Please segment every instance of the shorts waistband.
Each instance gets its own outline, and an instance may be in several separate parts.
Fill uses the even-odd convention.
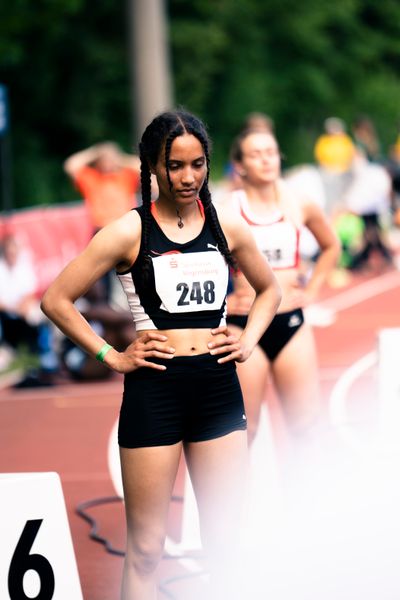
[[[168,369],[162,371],[144,367],[125,374],[125,380],[138,379],[151,379],[158,378],[176,374],[193,376],[199,374],[208,369],[220,369],[229,372],[236,369],[236,365],[235,361],[231,361],[221,364],[216,361],[227,354],[216,355],[206,354],[194,355],[177,356],[171,359],[164,359],[156,357],[149,358],[147,362],[152,362],[161,365],[165,365]]]
[[[212,355],[209,353],[205,353],[203,354],[195,355],[191,355],[175,356],[171,359],[150,358],[151,362],[155,362],[159,364],[171,365],[172,364],[176,366],[197,366],[198,368],[209,365],[214,365],[217,361],[219,359],[227,354],[216,355]]]

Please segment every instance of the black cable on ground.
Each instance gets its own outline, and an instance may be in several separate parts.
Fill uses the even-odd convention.
[[[123,502],[123,498],[119,496],[113,496],[109,497],[101,497],[79,503],[76,508],[76,513],[87,522],[88,522],[91,528],[89,532],[89,538],[104,545],[107,552],[111,554],[124,557],[126,552],[113,547],[107,538],[101,536],[98,532],[98,525],[96,520],[87,513],[88,509],[110,503]],[[193,578],[207,574],[206,570],[193,573],[180,575],[162,580],[159,584],[159,590],[165,595],[172,600],[176,600],[176,596],[166,588],[166,586],[177,581]],[[166,554],[161,558],[166,559],[180,560],[189,559],[194,560],[195,557],[188,555],[170,555]],[[173,496],[171,500],[177,502],[183,502],[183,497],[177,496]],[[196,557],[197,559],[202,557]]]
[[[86,512],[87,509],[110,503],[119,502],[119,503],[123,501],[122,497],[116,496],[110,497],[102,497],[79,503],[76,509],[76,513],[82,518],[89,523],[91,527],[89,534],[90,539],[102,544],[105,546],[106,551],[112,554],[120,556],[125,556],[125,551],[114,548],[111,544],[108,539],[99,535],[97,521]]]

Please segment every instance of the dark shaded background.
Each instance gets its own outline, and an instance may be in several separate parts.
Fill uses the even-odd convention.
[[[213,178],[222,174],[231,140],[246,113],[254,110],[267,112],[274,120],[288,166],[312,160],[312,147],[325,118],[332,115],[340,116],[349,124],[360,113],[368,114],[375,123],[385,151],[395,141],[399,125],[400,81],[400,4],[395,0],[338,0],[334,3],[314,0],[198,0],[169,0],[166,4],[175,102],[197,113],[208,123],[214,142]],[[137,137],[130,79],[127,7],[126,1],[98,0],[94,3],[87,0],[20,0],[10,3],[0,0],[0,82],[7,86],[10,101],[13,204],[17,207],[63,202],[75,199],[77,195],[61,169],[62,161],[71,153],[104,139],[114,139],[128,151],[135,150]]]

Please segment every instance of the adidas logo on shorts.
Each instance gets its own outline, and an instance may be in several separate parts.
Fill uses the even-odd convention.
[[[301,324],[301,320],[298,314],[292,314],[288,322],[288,327],[295,327]]]

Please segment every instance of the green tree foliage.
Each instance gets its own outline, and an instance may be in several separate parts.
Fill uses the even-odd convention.
[[[127,148],[131,142],[128,57],[125,29],[126,20],[123,4],[110,0],[97,0],[95,4],[84,0],[16,0],[0,10],[0,81],[7,86],[10,101],[11,123],[11,139],[14,181],[14,203],[19,206],[70,200],[79,197],[62,171],[62,162],[71,153],[104,139],[116,139]]]
[[[214,163],[221,173],[232,139],[249,111],[264,111],[273,118],[282,148],[290,164],[312,160],[313,145],[325,117],[335,115],[343,118],[349,125],[359,113],[367,114],[374,120],[385,149],[394,142],[399,124],[400,88],[400,4],[395,0],[341,0],[333,2],[285,0],[165,0],[169,18],[175,101],[198,114],[208,123],[214,142]],[[0,4],[0,82],[7,85],[11,103],[14,188],[15,202],[18,206],[75,199],[77,195],[62,170],[62,162],[70,153],[104,139],[115,139],[128,151],[132,143],[126,9],[125,2],[77,0],[16,0]]]
[[[338,115],[349,123],[360,113],[367,114],[374,120],[385,145],[394,142],[399,115],[400,87],[399,69],[400,53],[400,5],[394,0],[339,0],[329,3],[312,0],[244,0],[215,0],[211,2],[170,0],[172,42],[177,101],[202,114],[208,121],[216,142],[216,152],[219,159],[227,153],[229,143],[245,115],[252,111],[264,111],[274,119],[281,144],[291,164],[312,159],[313,144],[327,116]],[[193,34],[193,25],[197,28],[197,38]]]

